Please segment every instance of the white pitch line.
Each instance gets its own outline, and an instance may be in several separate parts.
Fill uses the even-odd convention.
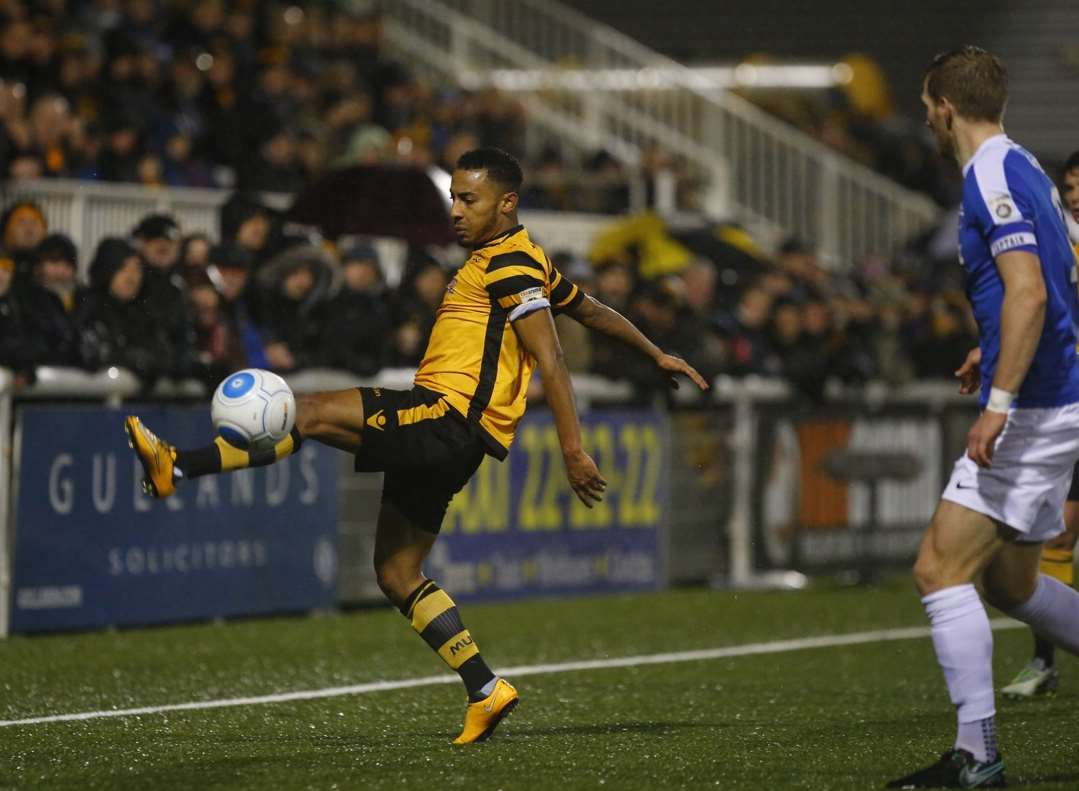
[[[928,627],[907,627],[756,643],[710,649],[500,668],[498,673],[513,678],[532,675],[574,672],[743,657],[791,652],[802,650],[924,638],[930,635]],[[12,720],[0,720],[0,727],[22,726],[152,714],[310,700],[436,685],[457,682],[459,676],[442,674],[408,679],[370,682],[361,684],[275,694],[132,708],[71,713]],[[1023,623],[1005,618],[991,620],[993,630],[1000,630],[1025,627]]]

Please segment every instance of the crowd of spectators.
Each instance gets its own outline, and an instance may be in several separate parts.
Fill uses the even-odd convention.
[[[703,177],[657,146],[647,149],[633,173],[606,150],[587,151],[553,142],[525,151],[526,110],[515,97],[490,87],[473,90],[432,82],[385,54],[381,19],[376,4],[256,2],[252,0],[0,0],[0,175],[11,180],[56,177],[161,185],[294,192],[329,168],[386,161],[447,168],[463,150],[493,144],[527,160],[532,185],[521,199],[525,207],[615,213],[627,211],[633,196],[651,206],[656,174],[663,170],[676,176],[678,207],[692,208]],[[890,115],[878,90],[858,90],[874,72],[856,61],[851,71],[859,77],[846,91],[748,94],[749,98],[839,150],[948,205],[957,186],[920,129]]]
[[[370,376],[385,367],[410,367],[419,363],[448,279],[446,268],[420,250],[410,255],[399,287],[389,291],[375,246],[360,237],[333,246],[283,232],[278,216],[253,198],[237,192],[222,208],[220,240],[198,233],[185,235],[173,216],[148,214],[124,237],[106,237],[97,245],[81,279],[77,248],[67,235],[49,231],[44,215],[32,202],[15,203],[0,220],[0,365],[14,369],[20,382],[30,382],[38,365],[72,366],[95,370],[110,366],[127,367],[151,387],[159,379],[199,378],[211,386],[237,367],[256,366],[286,372],[313,367],[332,367]]]
[[[385,267],[370,239],[347,237],[332,243],[285,233],[279,216],[247,194],[235,193],[220,211],[221,238],[185,232],[171,215],[148,214],[124,237],[105,237],[82,268],[72,239],[50,228],[34,203],[15,203],[0,217],[0,366],[14,369],[21,382],[32,381],[37,365],[60,365],[96,369],[114,365],[131,369],[150,387],[160,378],[195,377],[211,387],[233,370],[251,365],[283,372],[326,366],[369,377],[386,368],[418,365],[452,270],[420,248],[410,251],[399,283],[390,289]],[[805,246],[791,239],[773,256],[766,256],[738,226],[723,225],[674,234],[650,217],[621,220],[655,239],[616,226],[597,243],[590,259],[552,249],[553,262],[572,282],[628,316],[664,349],[683,355],[708,377],[719,374],[785,377],[810,399],[820,399],[829,379],[858,385],[878,378],[898,385],[917,377],[947,377],[977,338],[960,286],[927,276],[913,266],[890,266],[874,258],[843,277],[828,273]],[[666,387],[645,359],[613,340],[587,332],[566,316],[557,319],[570,370],[633,381],[644,399]]]
[[[352,11],[346,3],[322,2],[288,3],[247,0],[0,0],[0,179],[59,177],[159,185],[294,192],[329,168],[385,162],[448,167],[465,150],[492,144],[523,158],[526,115],[520,101],[491,87],[471,91],[429,82],[383,52],[381,18],[376,9]],[[622,164],[601,150],[577,160],[553,144],[542,151],[529,169],[536,174],[524,205],[596,211],[626,210],[628,195]],[[570,189],[566,180],[585,183],[585,189]]]
[[[434,90],[380,52],[380,17],[375,13],[351,13],[344,4],[256,2],[249,0],[3,0],[0,7],[0,161],[8,178],[55,176],[152,184],[293,192],[328,166],[395,159],[426,166],[484,142],[519,150],[523,119],[519,106],[503,97]]]
[[[523,155],[526,115],[520,102],[491,88],[472,91],[430,85],[383,53],[380,14],[332,2],[295,4],[246,0],[0,0],[0,179],[59,177],[236,189],[220,215],[220,239],[186,231],[169,215],[146,216],[125,238],[106,238],[84,263],[64,229],[49,229],[39,207],[26,203],[8,206],[0,222],[0,362],[27,381],[39,364],[128,367],[150,384],[162,377],[197,377],[210,384],[246,364],[286,371],[328,365],[368,376],[387,366],[414,366],[420,359],[450,272],[422,250],[410,252],[403,279],[390,288],[375,247],[359,238],[329,244],[283,233],[280,218],[252,196],[260,192],[295,192],[330,167],[391,162],[449,169],[460,153],[483,143]],[[843,277],[829,274],[802,243],[792,239],[774,255],[764,255],[737,227],[719,226],[671,235],[655,215],[624,221],[634,227],[600,243],[587,259],[555,255],[566,276],[629,316],[666,348],[683,354],[703,372],[786,376],[810,397],[819,397],[829,378],[854,383],[946,375],[974,341],[973,326],[958,288],[907,264],[870,259]],[[525,207],[624,213],[631,189],[619,161],[601,150],[578,162],[551,144],[526,166]],[[643,394],[658,385],[647,365],[622,348],[559,318],[572,369],[634,380]],[[809,110],[804,103],[769,108],[809,126],[829,143],[862,158],[892,149],[859,143],[857,119],[872,117],[874,105],[852,94],[843,102]],[[664,170],[681,173],[678,190],[693,192],[693,177],[655,145],[641,157],[645,177]],[[896,179],[926,172],[921,152],[898,146]]]
[[[615,249],[597,246],[604,257],[589,261],[565,257],[562,270],[589,293],[626,314],[664,349],[678,352],[709,377],[720,374],[785,378],[809,401],[820,401],[830,381],[858,387],[875,380],[898,386],[916,379],[948,379],[977,341],[977,329],[965,298],[959,268],[951,261],[935,261],[921,239],[893,262],[874,257],[847,273],[828,272],[809,248],[791,238],[773,255],[767,255],[737,226],[720,225],[672,235],[667,240],[678,247],[669,264],[655,265],[662,253],[642,257],[640,240]],[[614,378],[631,378],[644,391],[663,387],[647,362],[610,339],[594,336],[567,342],[572,366]],[[569,319],[558,317],[560,333],[574,332]]]

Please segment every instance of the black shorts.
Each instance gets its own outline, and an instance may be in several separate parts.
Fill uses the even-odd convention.
[[[1077,463],[1073,471],[1073,475],[1069,491],[1066,500],[1069,501],[1079,501],[1079,463]]]
[[[389,502],[419,529],[438,534],[451,498],[462,489],[482,462],[485,452],[483,441],[463,417],[451,407],[441,394],[419,387],[406,391],[361,387],[359,391],[363,400],[365,426],[361,448],[356,455],[355,468],[358,472],[385,472],[382,503]]]

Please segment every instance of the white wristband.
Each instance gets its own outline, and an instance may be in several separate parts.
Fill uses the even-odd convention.
[[[999,388],[993,387],[990,392],[990,396],[986,405],[986,410],[1005,414],[1008,412],[1015,397],[1015,394]]]

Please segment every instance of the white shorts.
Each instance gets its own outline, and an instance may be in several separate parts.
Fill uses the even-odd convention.
[[[1018,540],[1026,542],[1043,542],[1063,532],[1063,507],[1079,452],[1079,403],[1060,407],[1037,409],[1014,409],[1010,411],[1003,431],[996,441],[991,468],[981,469],[965,453],[956,463],[942,498],[983,514],[1022,533]]]

